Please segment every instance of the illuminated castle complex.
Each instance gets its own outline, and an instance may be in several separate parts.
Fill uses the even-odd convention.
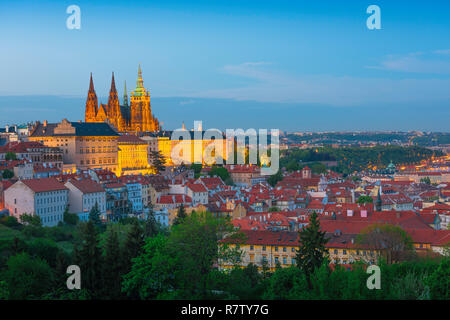
[[[114,74],[113,72],[111,86],[107,105],[101,103],[98,107],[98,100],[94,88],[93,79],[91,74],[88,94],[85,111],[85,122],[107,122],[114,126],[120,132],[131,132],[135,133],[160,131],[160,127],[158,119],[152,115],[151,108],[149,91],[144,88],[141,69],[139,65],[137,84],[136,90],[131,91],[131,98],[130,105],[128,105],[128,97],[125,83],[125,91],[123,99],[123,105],[120,104],[115,84]]]

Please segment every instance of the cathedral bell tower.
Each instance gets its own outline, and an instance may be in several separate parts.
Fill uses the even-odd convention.
[[[139,64],[137,86],[135,90],[131,92],[131,119],[132,131],[140,132],[145,131],[154,131],[154,121],[151,112],[150,96],[148,91],[144,88],[143,83],[142,72]]]

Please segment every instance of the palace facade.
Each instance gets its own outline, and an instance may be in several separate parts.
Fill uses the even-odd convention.
[[[106,122],[110,124],[120,132],[138,133],[145,132],[154,132],[160,130],[160,125],[158,119],[152,114],[149,91],[144,88],[141,68],[139,65],[137,84],[136,88],[131,94],[130,105],[128,105],[128,98],[125,82],[125,90],[123,98],[123,104],[121,105],[119,100],[114,77],[114,72],[112,76],[111,87],[107,104],[102,104],[98,105],[98,99],[94,87],[92,73],[90,79],[90,84],[85,109],[85,122]]]

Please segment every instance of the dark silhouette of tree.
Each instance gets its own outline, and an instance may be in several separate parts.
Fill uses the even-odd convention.
[[[123,273],[128,273],[131,269],[132,263],[132,259],[138,256],[142,251],[144,243],[145,243],[144,238],[144,233],[137,219],[135,219],[132,223],[129,231],[126,238],[123,249]]]
[[[74,254],[74,259],[76,264],[80,267],[81,273],[81,287],[88,290],[93,298],[100,298],[101,294],[102,280],[102,259],[101,250],[99,246],[98,233],[93,221],[89,220],[88,222],[84,223],[79,227],[81,228],[80,243],[75,247]]]
[[[108,228],[106,235],[106,241],[104,245],[103,262],[103,267],[104,281],[103,285],[104,297],[110,299],[119,299],[121,296],[121,270],[122,272],[120,245],[117,231],[113,228]]]
[[[308,226],[299,231],[299,247],[296,256],[297,265],[305,274],[309,289],[312,289],[311,277],[315,270],[320,267],[325,259],[327,259],[327,251],[325,246],[328,241],[325,236],[325,232],[320,231],[320,223],[317,215],[314,211],[310,217]]]
[[[173,225],[177,225],[183,222],[183,221],[187,216],[185,209],[183,204],[182,203],[178,210],[177,215],[173,222]]]
[[[89,220],[92,221],[95,226],[100,226],[101,224],[99,207],[97,201],[94,206],[91,209],[89,213]]]
[[[166,159],[160,150],[155,151],[150,151],[152,164],[158,174],[162,171],[164,171],[165,167]]]

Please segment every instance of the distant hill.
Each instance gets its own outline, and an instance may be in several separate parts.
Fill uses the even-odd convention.
[[[231,128],[277,128],[281,130],[296,131],[329,131],[400,130],[443,131],[450,132],[448,121],[450,117],[450,109],[435,107],[419,108],[403,105],[380,108],[376,107],[337,107],[309,104],[255,102],[257,101],[239,101],[227,99],[211,99],[180,97],[151,97],[153,111],[167,129],[173,129],[180,128],[183,120],[188,128],[193,128],[193,120],[203,120],[203,128],[216,128],[220,129]],[[75,121],[84,119],[85,97],[41,96],[0,96],[0,126],[10,123],[20,123],[36,120],[46,120],[53,122],[66,118]],[[107,103],[107,97],[100,97],[103,103]]]

